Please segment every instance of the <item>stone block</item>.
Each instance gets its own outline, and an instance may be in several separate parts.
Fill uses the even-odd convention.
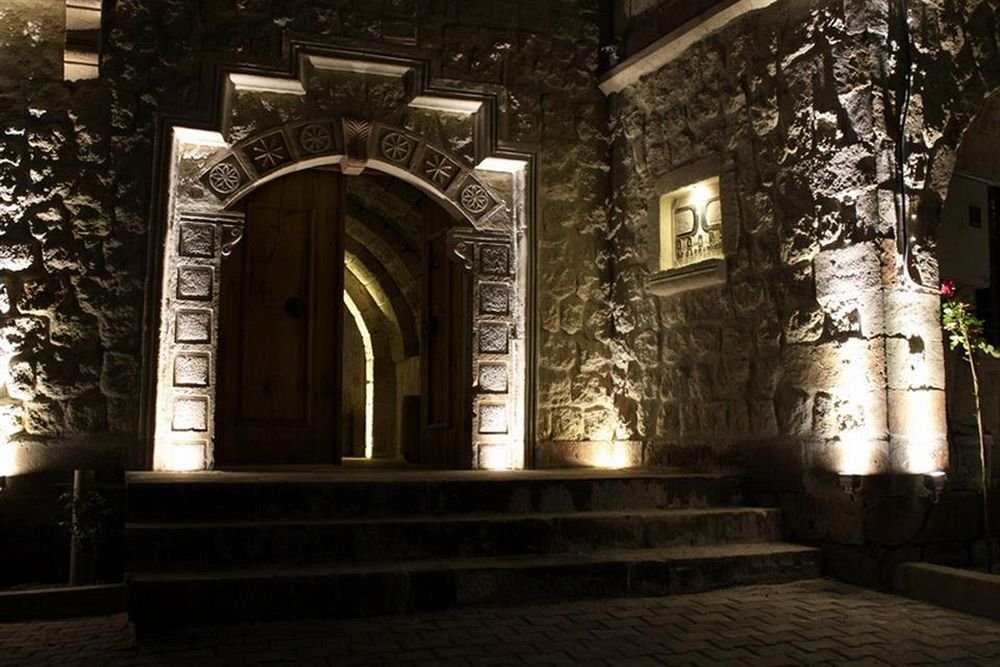
[[[479,349],[481,353],[488,354],[506,354],[509,350],[509,327],[504,324],[482,324],[479,329]]]
[[[33,365],[26,360],[13,359],[9,365],[8,370],[7,390],[10,397],[15,400],[22,401],[29,400],[34,397],[35,389],[35,373]]]
[[[940,336],[940,298],[937,292],[921,292],[894,289],[886,291],[885,298],[886,306],[886,333],[890,336],[895,336],[907,339],[918,338],[931,342],[935,334]]]
[[[480,247],[480,270],[483,274],[490,275],[500,275],[507,276],[510,272],[510,252],[507,246],[485,244]]]
[[[508,370],[506,364],[486,363],[481,363],[479,367],[479,379],[478,383],[481,391],[495,393],[504,393],[508,391]]]
[[[178,267],[177,282],[177,298],[187,300],[211,301],[213,296],[213,290],[214,270],[210,267],[188,266]]]
[[[925,388],[943,389],[945,385],[945,367],[944,350],[939,331],[929,332],[931,340],[927,340],[922,336],[914,336],[907,339],[895,337],[886,338],[887,368],[887,380],[890,388],[903,390]]]
[[[46,436],[58,435],[63,432],[65,424],[64,419],[64,411],[58,402],[43,398],[38,398],[33,401],[24,403],[24,429],[28,434]]]
[[[508,285],[504,284],[481,283],[479,288],[480,292],[479,297],[479,311],[482,314],[499,315],[507,315],[510,311],[510,289]]]
[[[201,397],[174,398],[172,424],[172,431],[192,431],[203,432],[208,430],[208,399]]]
[[[210,258],[215,257],[215,225],[203,223],[183,222],[179,224],[179,244],[178,251],[181,257]]]
[[[35,256],[33,247],[25,243],[9,243],[0,244],[0,271],[20,272],[30,268],[35,263]]]
[[[500,404],[480,403],[478,407],[479,425],[478,433],[485,434],[503,434],[507,433],[509,428],[508,419],[508,407],[504,404]]]
[[[204,387],[209,385],[211,366],[211,359],[209,353],[180,353],[175,357],[174,366],[174,385],[181,387]]]
[[[210,343],[212,336],[212,311],[203,309],[183,309],[176,312],[175,341],[179,343]]]
[[[137,385],[138,366],[134,356],[120,353],[109,352],[104,354],[100,380],[100,388],[105,395],[118,397],[135,396]]]
[[[78,433],[82,434],[99,432],[106,430],[107,422],[106,398],[94,391],[73,398],[67,401],[65,408],[65,416],[66,432],[71,433]]]

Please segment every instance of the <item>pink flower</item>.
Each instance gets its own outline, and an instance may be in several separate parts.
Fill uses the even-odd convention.
[[[956,291],[955,281],[950,279],[946,279],[941,281],[940,286],[940,293],[942,297],[950,298],[954,296]]]

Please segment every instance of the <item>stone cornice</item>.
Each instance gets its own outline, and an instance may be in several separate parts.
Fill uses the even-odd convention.
[[[685,50],[698,41],[719,30],[747,13],[768,7],[778,0],[730,0],[719,4],[684,24],[622,62],[604,76],[600,85],[601,91],[606,95],[618,92],[638,81],[642,77],[659,69],[679,57]]]

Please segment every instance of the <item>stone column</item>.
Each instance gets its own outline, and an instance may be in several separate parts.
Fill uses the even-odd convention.
[[[243,236],[244,215],[238,212],[217,211],[213,212],[177,212],[166,235],[170,249],[165,262],[161,316],[154,470],[195,470],[211,468],[213,463],[215,388],[218,330],[218,312],[221,263]]]
[[[472,349],[472,424],[473,466],[478,468],[501,469],[523,467],[523,437],[519,402],[520,394],[515,385],[522,354],[516,314],[516,273],[514,269],[514,253],[511,235],[503,232],[478,231],[470,228],[452,228],[449,232],[449,245],[455,259],[473,274]]]

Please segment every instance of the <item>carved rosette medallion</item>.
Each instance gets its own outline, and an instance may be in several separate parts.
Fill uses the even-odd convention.
[[[272,171],[290,162],[291,158],[282,133],[278,131],[266,135],[250,143],[244,148],[244,152],[250,159],[256,170],[262,174]]]
[[[225,199],[244,185],[247,179],[243,170],[238,164],[235,157],[231,155],[214,165],[202,175],[201,180],[219,199]]]
[[[304,126],[299,133],[299,142],[303,151],[308,154],[317,154],[330,152],[333,147],[333,135],[328,125],[319,123],[314,123]]]
[[[399,132],[389,132],[383,136],[380,145],[383,156],[393,162],[400,163],[405,163],[412,156],[415,143]]]
[[[458,166],[445,156],[437,153],[430,152],[423,162],[422,170],[425,177],[442,190],[447,189],[457,174]]]
[[[491,205],[492,199],[484,187],[475,183],[465,187],[461,192],[460,201],[463,208],[474,216],[478,216],[485,212]]]
[[[226,161],[213,167],[209,174],[209,181],[212,189],[221,194],[229,194],[236,190],[242,180],[236,167]]]

